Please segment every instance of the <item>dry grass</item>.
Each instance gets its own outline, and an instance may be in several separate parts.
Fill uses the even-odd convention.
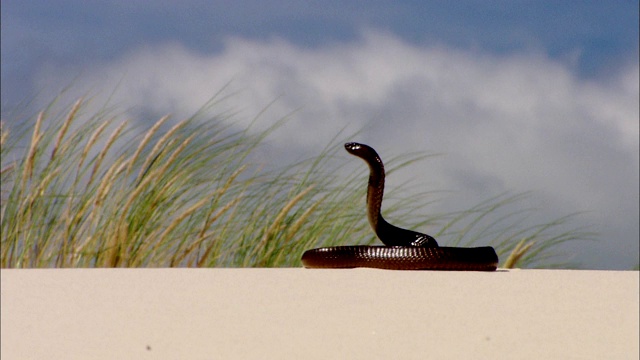
[[[101,114],[83,115],[85,102],[79,99],[62,115],[52,115],[47,108],[27,123],[30,136],[14,136],[3,123],[0,141],[2,157],[1,262],[2,268],[49,267],[300,266],[300,255],[305,249],[320,246],[372,243],[376,241],[364,215],[364,198],[367,168],[361,165],[356,172],[339,171],[349,162],[332,167],[334,155],[343,148],[335,138],[318,157],[265,172],[248,160],[263,139],[278,128],[279,123],[256,136],[245,130],[236,131],[224,126],[224,115],[201,118],[202,113],[171,125],[169,116],[161,118],[145,131],[135,133],[127,122],[118,122]],[[501,216],[499,209],[516,204],[522,196],[498,196],[461,212],[423,218],[416,226],[442,224],[439,235],[446,245],[481,243],[494,245],[507,266],[541,266],[552,256],[557,245],[589,235],[575,230],[561,231],[569,217],[545,224],[526,228],[519,227],[518,209]],[[401,218],[409,223],[420,216],[432,200],[431,193],[402,197],[384,211],[390,220]],[[388,161],[389,173],[424,159],[421,154],[411,154]]]

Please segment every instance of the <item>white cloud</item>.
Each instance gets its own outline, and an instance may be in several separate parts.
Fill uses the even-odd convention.
[[[472,193],[470,198],[483,199],[503,191],[538,191],[550,213],[557,215],[575,211],[591,211],[587,218],[600,226],[594,230],[618,236],[620,250],[616,254],[628,267],[636,263],[638,249],[638,95],[638,64],[620,70],[615,77],[606,81],[584,80],[573,74],[570,68],[539,53],[526,53],[503,56],[438,47],[420,47],[408,44],[393,36],[367,31],[359,42],[335,44],[312,49],[297,47],[277,39],[266,42],[255,42],[237,38],[229,39],[221,53],[206,55],[195,53],[177,44],[141,49],[110,63],[97,65],[82,75],[76,83],[78,91],[94,88],[108,91],[118,86],[114,101],[124,108],[133,107],[159,114],[172,113],[179,117],[189,116],[231,80],[229,92],[240,91],[223,105],[242,112],[233,120],[247,123],[266,106],[277,99],[264,117],[264,125],[299,109],[284,131],[277,132],[272,139],[275,143],[315,151],[327,144],[338,131],[348,124],[352,130],[365,129],[358,140],[371,143],[383,153],[396,155],[408,151],[442,152],[448,156],[427,164],[430,169],[412,169],[413,174],[425,177],[423,182],[440,189],[451,189]],[[71,69],[49,68],[42,71],[38,88],[47,89],[69,82]],[[390,180],[390,186],[401,183],[402,179]],[[595,246],[591,256],[601,249]],[[601,267],[605,260],[596,260]]]

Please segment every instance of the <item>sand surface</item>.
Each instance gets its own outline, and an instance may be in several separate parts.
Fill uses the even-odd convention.
[[[340,270],[293,269],[165,269],[1,270],[1,356],[3,360],[20,359],[439,359],[639,359],[639,271],[502,270],[494,273],[395,271],[364,269]]]

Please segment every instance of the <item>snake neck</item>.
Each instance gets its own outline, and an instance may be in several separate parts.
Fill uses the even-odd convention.
[[[365,159],[370,167],[370,174],[368,182],[367,195],[367,215],[369,223],[381,240],[386,243],[380,235],[389,233],[386,230],[390,229],[391,224],[386,221],[381,214],[381,205],[384,193],[385,173],[383,164],[380,158],[376,154],[369,159]]]
[[[381,206],[384,192],[385,174],[384,166],[378,154],[371,148],[365,145],[360,144],[361,148],[356,152],[348,151],[366,161],[369,166],[370,170],[367,193],[367,216],[370,224],[379,239],[387,246],[408,246],[439,247],[436,241],[432,236],[409,230],[400,228],[389,223],[384,219],[381,213]]]

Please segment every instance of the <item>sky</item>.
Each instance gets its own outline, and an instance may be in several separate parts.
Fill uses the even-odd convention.
[[[258,115],[263,128],[283,117],[291,117],[284,127],[270,136],[266,162],[317,155],[341,131],[358,134],[350,140],[371,144],[384,158],[418,152],[442,154],[389,177],[386,188],[402,186],[408,179],[422,187],[406,191],[446,190],[430,208],[437,212],[465,209],[496,195],[530,192],[523,206],[537,209],[527,221],[538,223],[579,212],[570,224],[597,233],[595,240],[565,244],[572,261],[591,269],[630,269],[639,263],[639,130],[638,1],[402,1],[204,1],[198,0],[172,1],[5,1],[1,4],[1,100],[3,115],[23,101],[45,104],[67,87],[65,95],[72,98],[88,94],[117,106],[129,117],[145,124],[171,112],[176,120],[193,114],[221,90],[230,95],[223,104],[236,112],[233,126],[246,126]],[[346,154],[340,160],[362,167]]]

